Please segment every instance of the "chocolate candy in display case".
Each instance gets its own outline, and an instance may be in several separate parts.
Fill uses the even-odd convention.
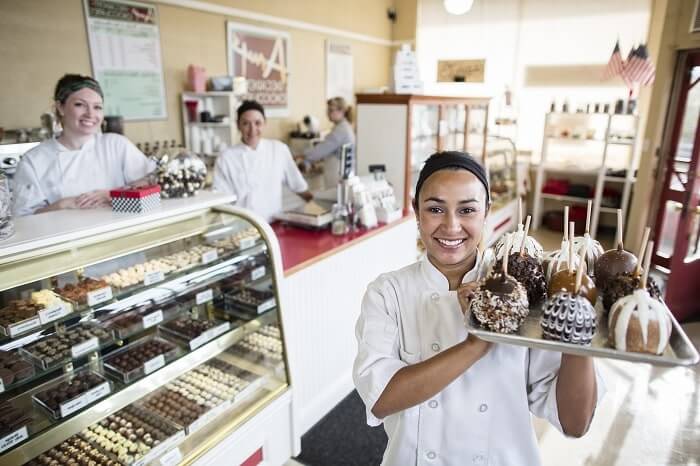
[[[177,354],[177,346],[170,342],[161,338],[149,336],[135,342],[119,350],[105,358],[104,364],[106,369],[111,373],[117,375],[120,380],[126,383],[130,383],[142,376],[147,375],[159,369],[172,360]]]
[[[30,422],[30,418],[27,414],[26,410],[22,410],[17,407],[13,406],[9,403],[0,403],[0,439],[24,426]]]
[[[207,169],[205,163],[193,153],[186,151],[182,151],[178,155],[171,159],[166,155],[159,161],[156,173],[156,180],[161,188],[161,196],[164,198],[171,198],[190,197],[196,195],[204,186],[207,174]]]
[[[4,351],[0,351],[0,378],[4,386],[5,390],[11,385],[33,376],[35,372],[33,365],[29,362],[20,357],[17,353]]]
[[[49,412],[54,419],[61,419],[79,411],[98,400],[107,396],[111,393],[111,384],[101,375],[90,370],[82,370],[75,373],[70,373],[48,382],[45,387],[32,396],[34,402]]]

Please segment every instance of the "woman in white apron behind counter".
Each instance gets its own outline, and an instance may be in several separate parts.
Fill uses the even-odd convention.
[[[364,298],[356,332],[359,346],[353,372],[356,387],[365,404],[368,425],[375,426],[383,423],[389,440],[382,464],[386,466],[431,465],[451,466],[474,465],[531,466],[541,464],[530,414],[545,418],[565,435],[579,437],[586,432],[604,390],[591,358],[501,344],[491,344],[467,334],[463,320],[463,309],[476,286],[480,257],[478,247],[490,204],[488,182],[484,168],[467,154],[447,151],[430,156],[421,172],[416,188],[414,206],[426,255],[419,261],[402,269],[384,274],[370,284]]]
[[[100,129],[103,119],[103,93],[99,84],[92,78],[68,73],[57,82],[54,95],[57,116],[64,130],[58,138],[45,141],[25,154],[21,159],[14,180],[14,201],[13,208],[15,215],[24,215],[62,209],[84,209],[110,206],[109,190],[137,182],[148,175],[155,167],[126,137],[116,134],[101,134]]]
[[[355,144],[355,137],[352,126],[352,114],[351,107],[348,105],[343,97],[335,97],[327,100],[327,117],[334,125],[333,129],[321,142],[314,146],[306,149],[303,154],[304,166],[308,169],[311,163],[320,160],[324,160],[324,183],[326,189],[331,188],[336,186],[339,180],[339,172],[340,152],[343,145],[348,144]]]
[[[214,190],[233,194],[237,196],[236,204],[254,211],[268,221],[273,221],[274,215],[282,211],[283,192],[281,188],[285,185],[307,202],[314,197],[308,190],[308,185],[295,163],[288,146],[280,141],[262,138],[262,134],[266,121],[263,106],[256,101],[248,100],[241,103],[237,110],[237,122],[242,142],[224,150],[217,158],[213,179]]]

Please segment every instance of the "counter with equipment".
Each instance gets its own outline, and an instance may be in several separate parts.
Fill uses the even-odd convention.
[[[165,200],[158,210],[140,215],[121,215],[103,211],[59,211],[16,219],[17,234],[1,244],[0,268],[0,464],[82,464],[136,465],[155,464],[220,464],[224,456],[230,464],[242,464],[252,455],[264,454],[266,464],[283,464],[292,454],[293,444],[290,388],[279,298],[282,263],[277,240],[269,226],[247,211],[227,205],[232,198],[207,192],[196,200]],[[38,223],[55,225],[51,231],[30,228]]]

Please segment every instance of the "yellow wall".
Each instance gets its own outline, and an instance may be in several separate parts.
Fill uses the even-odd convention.
[[[226,20],[232,20],[289,32],[291,37],[290,117],[286,119],[270,119],[266,133],[267,137],[284,138],[302,116],[311,113],[325,121],[325,40],[329,38],[351,44],[354,58],[354,81],[356,90],[390,84],[391,47],[385,45],[334,37],[303,29],[294,29],[163,4],[159,4],[162,56],[167,98],[168,120],[126,123],[126,135],[136,142],[169,139],[182,140],[181,118],[179,100],[184,87],[186,67],[190,64],[203,65],[209,76],[227,74],[226,49]],[[38,126],[40,114],[51,109],[53,87],[60,76],[67,72],[91,74],[91,70],[82,0],[1,0],[0,6],[0,127],[12,128]],[[389,41],[392,37],[392,25],[385,15],[394,0],[356,0],[352,2],[317,0],[209,0],[210,3],[336,28]]]
[[[644,136],[637,181],[634,192],[625,242],[628,248],[637,249],[645,227],[655,221],[654,215],[659,200],[654,197],[654,190],[657,180],[659,158],[657,154],[661,147],[666,114],[670,96],[677,53],[680,49],[700,48],[700,33],[689,33],[690,23],[695,6],[696,0],[653,0],[652,11],[648,40],[651,58],[656,61],[656,76],[654,85],[641,96],[640,105],[648,106],[648,111],[641,110],[642,114],[646,114],[646,125],[643,120]]]

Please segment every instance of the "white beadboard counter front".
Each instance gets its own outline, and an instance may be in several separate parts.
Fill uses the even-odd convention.
[[[416,222],[411,214],[399,220],[372,230],[343,237],[334,237],[328,232],[309,232],[275,224],[271,225],[278,237],[284,263],[284,278],[280,287],[283,324],[293,390],[295,435],[299,438],[312,427],[353,390],[352,369],[357,350],[355,326],[360,313],[362,299],[369,283],[382,274],[408,265],[416,260]]]

